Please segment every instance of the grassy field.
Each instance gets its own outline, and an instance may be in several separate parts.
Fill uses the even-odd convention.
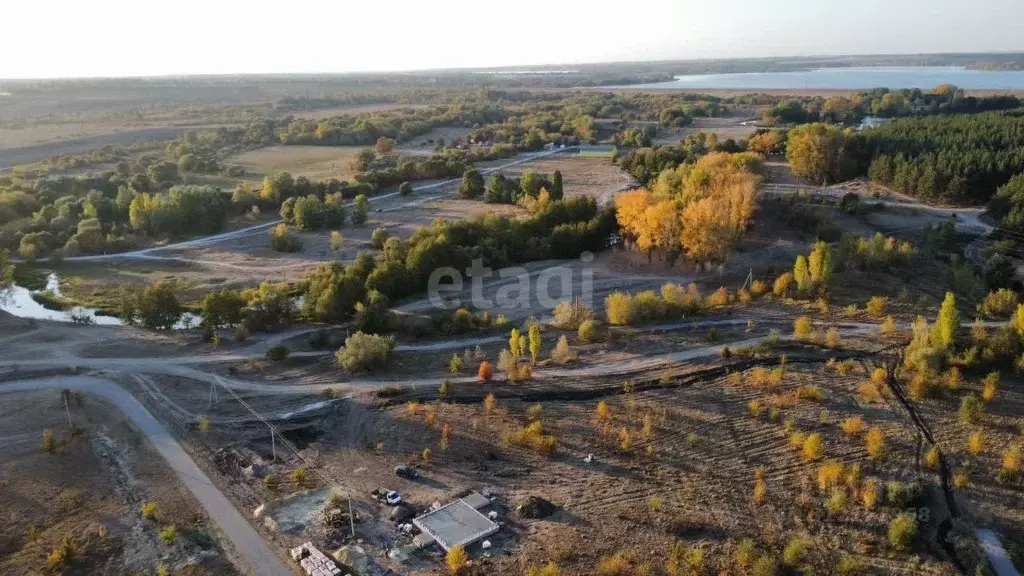
[[[261,178],[265,175],[271,175],[283,172],[289,172],[294,176],[305,176],[311,180],[325,180],[330,178],[349,179],[354,175],[351,165],[357,153],[366,147],[288,146],[272,146],[250,151],[228,158],[225,163],[243,166],[251,176]]]

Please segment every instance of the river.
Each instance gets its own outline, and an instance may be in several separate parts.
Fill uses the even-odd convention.
[[[865,90],[877,87],[887,87],[892,89],[915,88],[926,90],[947,83],[969,90],[1024,90],[1024,71],[995,71],[971,70],[961,67],[845,67],[823,68],[800,71],[715,74],[676,76],[675,81],[621,86],[615,88],[670,89],[704,89],[773,90],[788,89],[801,90],[808,89]]]

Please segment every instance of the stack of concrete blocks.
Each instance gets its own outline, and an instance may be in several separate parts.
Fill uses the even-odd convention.
[[[297,547],[290,550],[291,557],[298,562],[308,576],[341,576],[343,571],[335,564],[333,560],[314,547],[311,542],[307,542]]]

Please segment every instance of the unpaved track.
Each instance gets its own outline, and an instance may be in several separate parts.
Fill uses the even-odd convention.
[[[181,242],[153,247],[127,252],[107,254],[65,257],[65,261],[93,262],[123,259],[141,259],[172,260],[210,265],[221,265],[215,261],[198,261],[183,257],[153,256],[156,252],[168,250],[209,246],[220,242],[250,235],[280,224],[284,220],[277,220],[240,229]],[[479,170],[483,175],[541,159],[556,154],[570,151],[576,147],[567,148],[535,153],[495,167]],[[427,190],[442,189],[462,182],[460,177],[422,186],[415,190],[421,192]],[[374,196],[367,198],[371,203],[399,196],[398,191]],[[409,202],[408,204],[414,205],[433,198]],[[354,203],[347,203],[346,207],[351,207]]]
[[[232,543],[236,552],[244,559],[248,573],[269,576],[289,576],[293,574],[188,455],[163,425],[159,423],[139,401],[113,381],[89,376],[67,376],[3,383],[0,387],[0,393],[57,389],[73,389],[101,396],[115,404],[152,443],[181,480],[185,484]]]

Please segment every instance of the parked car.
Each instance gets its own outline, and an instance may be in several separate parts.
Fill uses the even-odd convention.
[[[402,465],[395,468],[395,474],[401,477],[411,479],[415,479],[419,477],[419,474],[417,469],[411,466]]]
[[[385,502],[392,506],[396,506],[402,503],[402,499],[400,494],[396,491],[391,490],[387,492],[385,496]]]

